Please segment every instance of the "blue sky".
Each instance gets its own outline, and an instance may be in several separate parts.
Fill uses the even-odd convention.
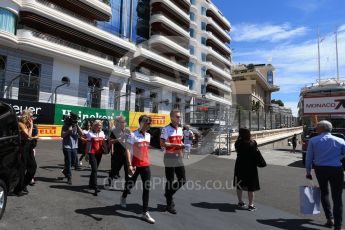
[[[275,77],[275,84],[280,86],[281,90],[271,96],[274,99],[281,99],[287,106],[292,108],[294,115],[297,115],[297,105],[299,98],[299,90],[307,84],[312,83],[318,78],[317,45],[317,32],[319,27],[320,35],[322,41],[320,45],[321,63],[321,78],[324,79],[336,77],[336,58],[335,39],[334,32],[338,26],[338,45],[340,78],[345,79],[345,0],[287,0],[283,1],[271,0],[263,0],[259,1],[251,0],[242,0],[238,1],[224,0],[213,0],[214,4],[221,10],[231,23],[232,29],[230,33],[232,40],[230,46],[233,50],[233,62],[246,64],[253,63],[272,63],[276,68]]]

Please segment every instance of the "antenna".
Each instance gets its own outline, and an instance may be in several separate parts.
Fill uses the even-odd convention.
[[[335,35],[336,51],[336,60],[337,76],[337,80],[339,80],[339,70],[338,55],[338,41],[337,37],[338,31],[338,27],[336,27]]]
[[[320,40],[319,27],[318,30],[318,76],[319,82],[321,81],[320,70],[321,72],[320,67]]]

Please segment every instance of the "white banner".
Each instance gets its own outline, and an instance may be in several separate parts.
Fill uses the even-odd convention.
[[[331,96],[327,97],[305,97],[304,100],[304,114],[308,115],[309,114],[345,114],[345,96]]]

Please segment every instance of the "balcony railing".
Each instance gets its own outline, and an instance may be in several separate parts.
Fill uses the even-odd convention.
[[[98,0],[101,2],[107,5],[111,6],[111,0]]]
[[[39,3],[64,13],[70,16],[81,20],[82,21],[94,26],[96,26],[96,22],[95,20],[91,20],[84,17],[74,12],[60,6],[46,0],[35,0]],[[101,1],[103,0],[98,0]]]
[[[109,60],[113,62],[116,61],[113,57],[100,52],[90,48],[82,46],[81,45],[70,42],[54,36],[36,31],[31,31],[32,35],[35,37],[48,41],[64,46],[74,49],[93,55],[104,59]]]

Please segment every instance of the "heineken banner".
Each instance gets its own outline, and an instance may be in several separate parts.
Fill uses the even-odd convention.
[[[23,110],[27,110],[29,109],[37,116],[37,120],[35,120],[36,125],[37,124],[54,124],[55,105],[54,104],[46,103],[35,102],[18,100],[6,99],[0,99],[0,101],[2,101],[9,104],[13,107],[17,114],[18,116]]]
[[[89,118],[109,119],[112,120],[117,116],[121,114],[126,117],[126,121],[128,124],[129,119],[129,115],[128,111],[122,111],[106,109],[102,109],[86,107],[72,106],[68,105],[56,104],[55,107],[55,111],[54,124],[58,125],[59,124],[63,124],[63,115],[69,115],[70,112],[77,114],[80,118],[82,120]]]

